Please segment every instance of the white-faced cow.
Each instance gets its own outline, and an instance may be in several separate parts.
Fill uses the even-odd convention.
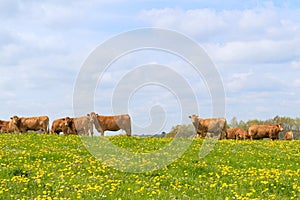
[[[254,125],[250,126],[248,130],[248,134],[251,140],[256,139],[270,138],[270,139],[274,140],[274,139],[278,140],[279,138],[279,132],[283,131],[284,129],[282,124],[268,124],[266,125]]]
[[[89,114],[86,116],[84,116],[76,118],[72,118],[66,117],[65,120],[65,124],[67,128],[68,126],[68,131],[67,129],[68,134],[88,135],[89,135],[93,136],[94,132],[93,131],[93,119]]]
[[[192,123],[194,126],[198,137],[206,138],[208,132],[213,134],[214,135],[219,135],[219,138],[220,140],[226,138],[227,134],[227,130],[226,125],[227,127],[227,122],[225,118],[200,118],[196,115],[192,115],[188,117],[191,119]]]
[[[118,115],[114,116],[105,116],[99,115],[93,112],[89,115],[92,117],[96,130],[103,136],[105,131],[117,131],[121,129],[125,131],[127,136],[131,136],[131,120],[129,115],[127,114]]]
[[[12,130],[16,133],[18,132],[20,133],[24,133],[28,131],[38,131],[40,130],[45,133],[48,133],[49,124],[49,120],[48,116],[27,117],[22,117],[15,116],[11,117],[11,126]]]

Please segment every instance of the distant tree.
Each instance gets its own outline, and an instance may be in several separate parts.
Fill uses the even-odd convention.
[[[279,117],[278,115],[273,118],[273,123],[278,124],[278,123],[282,123],[281,119],[282,121],[281,117]]]
[[[300,118],[296,118],[294,121],[294,124],[295,130],[300,131]]]
[[[251,119],[253,120],[248,120],[246,123],[246,125],[248,128],[253,125],[259,125],[263,124],[263,121],[256,119]]]
[[[244,130],[248,129],[247,124],[242,120],[240,120],[238,124],[238,127],[244,129]]]
[[[236,117],[233,117],[230,121],[229,127],[231,128],[235,128],[239,126],[237,125],[239,125]]]
[[[166,137],[180,137],[187,138],[194,137],[196,134],[194,126],[191,124],[187,124],[183,125],[179,125],[173,126],[170,132],[166,134]]]

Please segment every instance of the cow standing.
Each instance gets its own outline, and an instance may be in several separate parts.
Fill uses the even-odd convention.
[[[92,137],[94,133],[93,130],[93,119],[89,114],[86,116],[84,116],[76,118],[72,118],[66,117],[65,119],[65,123],[68,128],[68,134],[74,134],[85,135],[89,135],[89,133]]]
[[[108,130],[109,131],[117,131],[121,129],[125,131],[127,136],[131,136],[131,120],[129,115],[127,114],[118,115],[114,116],[105,116],[99,115],[93,112],[89,115],[92,117],[96,130],[102,135],[100,136],[104,136],[104,132]]]
[[[68,135],[70,133],[69,129],[67,125],[66,118],[61,118],[54,120],[51,127],[51,131],[49,132],[59,134],[61,132],[63,132],[64,135]]]
[[[12,117],[11,118],[11,127],[15,133],[19,132],[20,133],[24,133],[30,130],[33,131],[38,131],[40,130],[44,132],[44,133],[48,133],[49,123],[49,117],[47,116],[29,117],[22,117],[14,116]]]
[[[219,135],[219,140],[223,139],[227,137],[227,130],[226,125],[227,127],[227,122],[225,118],[198,118],[198,116],[196,115],[192,115],[188,117],[191,119],[192,123],[194,126],[198,137],[206,138],[208,132],[213,134],[214,135]]]
[[[251,140],[256,139],[270,138],[270,139],[274,140],[274,139],[278,140],[279,138],[279,132],[283,131],[284,129],[282,124],[269,124],[267,125],[254,125],[250,126],[248,130],[248,134]]]

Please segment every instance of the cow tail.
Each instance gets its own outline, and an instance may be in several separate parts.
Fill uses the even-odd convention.
[[[49,127],[50,129],[49,125],[50,127],[49,119],[48,117],[47,122],[47,124],[46,133],[49,134]]]

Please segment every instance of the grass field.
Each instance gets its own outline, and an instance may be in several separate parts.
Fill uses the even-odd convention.
[[[198,155],[203,139],[195,139],[189,149],[183,156],[168,166],[153,172],[136,174],[123,172],[113,169],[101,163],[88,152],[82,144],[80,138],[76,136],[66,136],[31,134],[18,135],[10,134],[2,134],[0,138],[0,158],[1,162],[0,181],[0,199],[140,199],[266,199],[300,199],[300,171],[299,167],[300,157],[300,141],[271,141],[267,140],[255,141],[238,141],[226,140],[218,142],[213,151],[204,158],[199,158]],[[112,142],[124,148],[139,152],[141,148],[145,152],[157,150],[171,141],[171,139],[144,138],[115,136],[109,138]]]

